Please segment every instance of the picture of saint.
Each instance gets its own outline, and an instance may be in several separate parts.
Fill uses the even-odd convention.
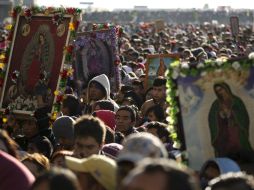
[[[239,152],[251,152],[252,150],[249,140],[249,128],[250,122],[249,115],[246,108],[244,102],[240,98],[233,94],[228,84],[224,82],[219,83],[215,83],[213,88],[216,95],[217,99],[213,101],[209,112],[208,119],[209,126],[212,144],[216,157],[233,156],[239,154]]]
[[[42,73],[46,73],[50,74],[51,68],[53,64],[54,54],[54,46],[53,39],[47,26],[46,25],[42,25],[31,40],[26,49],[23,56],[22,63],[20,69],[21,79],[23,84],[25,84],[24,89],[26,93],[35,95],[35,88],[38,84]]]
[[[25,115],[30,114],[35,110],[42,107],[47,107],[48,111],[52,110],[54,99],[54,92],[58,87],[61,69],[65,63],[65,55],[63,49],[68,43],[69,45],[70,36],[67,29],[74,16],[64,15],[61,19],[62,22],[57,25],[52,22],[52,18],[50,15],[46,16],[47,15],[35,14],[27,23],[27,19],[22,13],[18,18],[15,28],[10,52],[10,56],[8,62],[7,72],[5,78],[1,100],[1,107],[4,109],[8,108],[19,114],[23,114]]]
[[[101,74],[105,74],[108,76],[112,76],[113,61],[112,60],[112,53],[109,47],[106,42],[101,41],[103,40],[90,39],[88,43],[81,49],[77,52],[76,57],[77,58],[76,63],[76,68],[77,73],[76,74],[78,79],[82,81],[86,82],[93,77]]]

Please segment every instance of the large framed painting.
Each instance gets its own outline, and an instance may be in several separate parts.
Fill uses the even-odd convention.
[[[51,8],[47,9],[39,8],[35,8],[22,10],[21,8],[15,8],[15,24],[12,31],[13,37],[10,49],[5,78],[2,90],[1,97],[0,106],[2,110],[9,108],[16,113],[25,114],[31,114],[36,108],[45,107],[52,108],[53,103],[55,100],[54,93],[59,85],[60,77],[60,73],[64,66],[66,60],[65,58],[64,47],[67,47],[70,39],[71,33],[74,29],[70,27],[73,25],[74,15],[67,13],[66,9],[55,9]],[[77,13],[74,8],[71,13]]]
[[[88,84],[89,80],[98,75],[103,74],[107,75],[111,84],[112,91],[117,91],[120,86],[119,64],[118,47],[118,27],[112,27],[111,28],[80,33],[77,34],[77,38],[75,42],[75,48],[76,46],[75,55],[75,60],[74,67],[75,71],[75,76],[78,86],[84,86]]]
[[[154,79],[158,76],[164,76],[165,72],[169,67],[169,65],[179,59],[177,54],[151,54],[147,56],[147,62],[145,63],[146,71],[145,88],[147,89],[152,86],[153,82]]]
[[[169,95],[168,100],[170,105],[178,105],[173,102],[178,98],[180,107],[171,107],[169,113],[169,120],[174,126],[177,122],[176,112],[180,111],[185,139],[186,149],[189,161],[190,167],[199,170],[201,166],[207,159],[215,157],[229,157],[240,163],[244,163],[253,159],[254,137],[254,119],[252,116],[254,113],[254,60],[239,60],[241,61],[208,62],[197,68],[186,67],[184,68],[179,65],[175,65],[168,71],[169,83]]]

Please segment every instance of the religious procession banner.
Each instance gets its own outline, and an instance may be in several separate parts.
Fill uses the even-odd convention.
[[[174,62],[179,59],[177,54],[151,54],[147,56],[147,62],[145,63],[146,71],[145,85],[145,89],[152,87],[152,84],[154,80],[157,76],[164,76],[166,71],[171,63]]]
[[[70,42],[74,39],[76,30],[78,26],[78,17],[80,13],[80,10],[71,8],[45,8],[35,7],[24,9],[20,7],[14,7],[12,14],[14,23],[10,30],[8,41],[9,41],[9,48],[6,53],[6,62],[1,72],[3,72],[4,79],[1,97],[0,106],[2,110],[8,109],[16,113],[25,114],[30,114],[39,107],[48,107],[50,111],[54,105],[58,100],[57,96],[61,96],[66,84],[67,78],[71,73],[71,57],[73,46]]]
[[[122,29],[118,26],[112,26],[108,24],[93,24],[93,30],[91,31],[79,33],[77,34],[77,38],[75,42],[75,60],[74,64],[75,72],[75,77],[78,84],[77,86],[86,86],[92,78],[101,74],[106,74],[110,80],[112,91],[115,92],[120,88],[120,73],[119,69],[120,59],[118,53],[118,38],[121,33]]]
[[[168,96],[167,100],[169,104],[169,115],[168,120],[172,128],[180,122],[184,133],[178,135],[184,135],[185,145],[188,157],[189,166],[198,171],[202,164],[207,160],[214,157],[229,157],[240,163],[245,163],[251,160],[251,156],[253,156],[254,140],[254,117],[251,116],[254,114],[254,60],[248,59],[243,60],[225,60],[211,61],[190,66],[187,64],[181,64],[177,62],[171,64],[167,74],[168,78]],[[180,117],[176,116],[180,113]]]

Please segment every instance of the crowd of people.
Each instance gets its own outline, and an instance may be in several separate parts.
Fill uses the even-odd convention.
[[[238,36],[233,37],[228,25],[216,25],[208,24],[202,25],[182,24],[176,25],[166,24],[164,29],[158,31],[152,26],[146,26],[132,23],[124,25],[125,30],[118,41],[121,64],[121,89],[117,92],[112,92],[108,76],[101,74],[90,79],[88,84],[84,85],[81,90],[76,88],[75,82],[70,82],[61,106],[61,112],[55,121],[51,121],[47,113],[48,109],[43,107],[39,108],[25,120],[19,120],[15,114],[10,113],[2,124],[0,132],[0,189],[37,190],[41,189],[84,190],[90,189],[105,190],[158,190],[172,189],[177,190],[198,190],[202,189],[213,190],[247,190],[254,189],[254,178],[251,174],[251,168],[242,168],[233,158],[230,151],[223,157],[212,158],[203,163],[199,171],[194,171],[186,166],[186,161],[181,154],[185,146],[177,146],[167,126],[167,115],[166,86],[167,80],[163,75],[155,78],[151,87],[146,89],[144,83],[146,76],[145,68],[147,54],[176,54],[181,62],[194,67],[208,60],[216,60],[222,58],[230,60],[252,58],[254,49],[254,34],[250,26],[240,26]],[[252,156],[245,160],[252,167],[254,161]]]
[[[110,22],[114,21],[120,23],[127,23],[132,22],[136,23],[143,22],[150,22],[158,19],[162,19],[168,23],[180,24],[197,23],[210,22],[211,20],[215,20],[222,24],[229,24],[229,16],[238,16],[242,23],[247,24],[251,24],[253,21],[253,12],[250,10],[234,10],[230,9],[220,10],[214,10],[210,9],[206,10],[190,9],[164,10],[156,10],[148,9],[146,10],[116,10],[111,12],[109,11],[104,11],[86,12],[84,15],[84,19],[88,22],[96,22],[101,23]]]

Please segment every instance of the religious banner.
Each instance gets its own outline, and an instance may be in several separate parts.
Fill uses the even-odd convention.
[[[75,61],[74,65],[75,73],[75,77],[79,87],[87,85],[90,79],[101,74],[106,74],[108,77],[111,84],[112,91],[116,92],[120,86],[120,79],[119,66],[120,60],[118,54],[118,36],[121,28],[114,26],[110,26],[105,24],[103,25],[93,25],[94,30],[88,32],[78,33],[77,36],[78,36],[75,42]]]
[[[238,36],[239,30],[239,18],[237,16],[233,16],[231,17],[230,18],[230,24],[232,36],[236,38]]]
[[[170,64],[175,61],[178,60],[178,55],[172,54],[151,54],[147,56],[147,62],[145,63],[146,71],[145,88],[146,89],[147,89],[152,86],[152,84],[154,80],[157,76],[164,76],[165,72],[169,67]]]
[[[156,20],[155,22],[154,20],[154,25],[157,33],[158,32],[162,32],[160,31],[164,30],[165,26],[165,24],[164,20]]]
[[[254,141],[254,118],[250,116],[254,114],[254,60],[242,60],[240,61],[223,61],[213,62],[209,61],[204,64],[198,64],[197,68],[184,66],[177,64],[172,65],[167,74],[169,78],[168,83],[168,89],[169,115],[168,120],[172,128],[176,126],[180,118],[183,125],[187,155],[190,167],[198,171],[202,164],[207,160],[214,157],[229,157],[240,163],[244,163],[250,160],[253,155]],[[181,118],[176,117],[180,111]],[[179,100],[178,104],[175,100]]]
[[[48,107],[50,111],[56,101],[55,92],[58,88],[64,88],[65,85],[59,83],[63,80],[62,73],[71,68],[68,66],[72,47],[69,43],[70,38],[73,38],[78,25],[76,17],[81,12],[77,9],[47,8],[32,7],[31,9],[23,9],[20,7],[16,7],[13,11],[14,24],[10,33],[8,41],[12,41],[6,54],[8,62],[5,66],[5,76],[2,90],[0,106],[2,110],[9,109],[16,113],[25,114],[30,114],[36,109],[42,107]]]

